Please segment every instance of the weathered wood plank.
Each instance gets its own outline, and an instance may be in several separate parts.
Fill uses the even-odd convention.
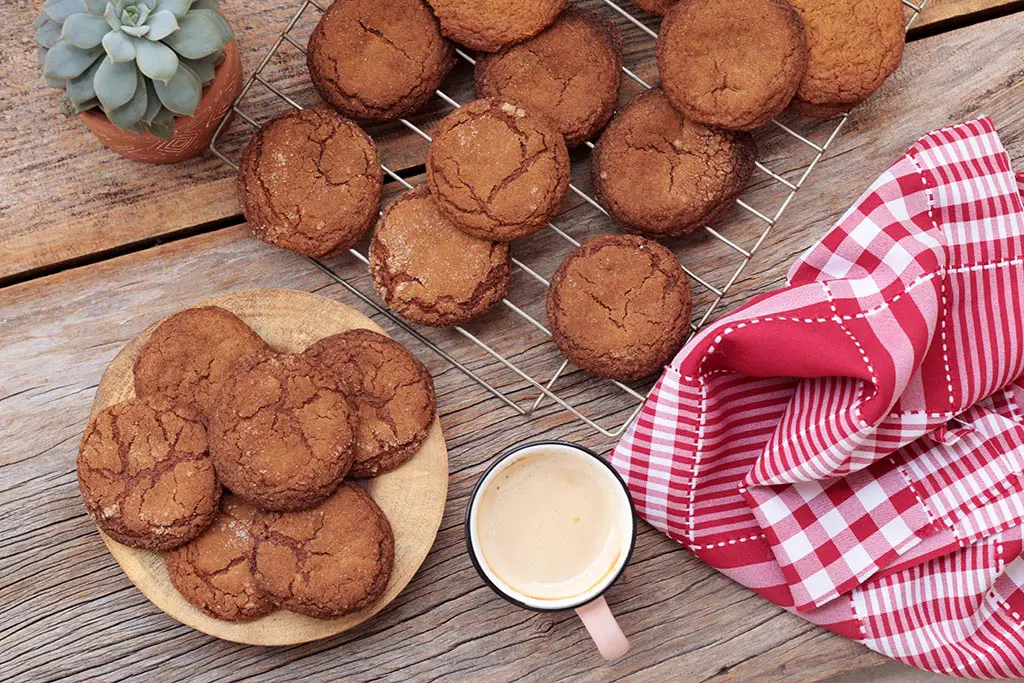
[[[108,250],[238,216],[231,170],[211,155],[172,166],[154,166],[123,160],[101,147],[77,120],[65,120],[57,110],[58,93],[45,87],[36,64],[36,53],[31,32],[11,30],[0,36],[0,49],[7,77],[0,83],[0,112],[7,127],[0,141],[0,280]],[[236,28],[246,76],[254,68],[299,4],[290,1],[224,0],[223,9]],[[423,163],[427,143],[399,124],[370,127],[386,164],[398,171]],[[286,43],[268,69],[267,76],[275,85],[304,105],[319,103],[308,81],[301,53]],[[650,37],[596,0],[581,0],[609,14],[619,24],[624,36],[625,62],[650,81],[656,78]],[[245,111],[262,121],[286,109],[286,105],[258,84],[244,103]],[[921,19],[941,10],[944,17],[1009,0],[934,0]],[[37,2],[2,0],[8,26],[29,26],[37,10]],[[443,87],[460,102],[472,99],[471,70],[463,63]],[[449,109],[436,97],[414,121],[428,131]],[[248,126],[237,120],[223,142],[226,151],[235,155],[250,133]],[[294,38],[303,43],[319,14],[311,8],[293,30]],[[786,165],[798,164],[801,148],[783,148],[782,154],[794,156]],[[624,99],[639,88],[629,80],[623,86]],[[644,20],[656,27],[657,19],[647,14]]]
[[[882,657],[811,626],[714,573],[668,539],[643,524],[633,562],[609,597],[634,645],[633,654],[612,666],[603,665],[573,616],[524,613],[497,598],[478,580],[464,552],[462,519],[469,490],[491,456],[504,447],[538,434],[577,440],[604,451],[611,443],[549,405],[531,420],[522,419],[385,320],[374,317],[416,352],[435,374],[452,461],[448,507],[436,545],[411,586],[381,615],[349,634],[323,642],[277,650],[249,648],[213,640],[177,624],[156,610],[130,585],[104,549],[78,498],[74,469],[76,446],[98,378],[119,347],[152,321],[205,296],[246,287],[288,287],[316,291],[369,311],[301,258],[258,244],[237,226],[0,290],[0,596],[0,678],[7,680],[177,680],[220,681],[325,680],[603,680],[622,676],[643,680],[812,681],[882,662]],[[1024,157],[1024,111],[1019,109],[1024,69],[1004,47],[1024,30],[1023,14],[915,43],[908,51],[908,67],[850,121],[850,128],[820,170],[821,181],[802,191],[730,300],[734,302],[778,284],[794,254],[806,247],[915,137],[928,128],[984,112],[993,116],[1018,167]],[[558,362],[549,341],[496,313],[473,327],[532,372],[547,371]],[[605,394],[600,383],[575,372],[566,379],[564,391],[608,421],[624,419],[631,407],[618,396]],[[519,386],[513,375],[451,333],[436,330],[431,335],[503,387]],[[547,232],[516,246],[516,254],[549,274],[565,249]],[[716,242],[678,244],[679,256],[712,277],[728,273]],[[582,236],[610,228],[591,208],[574,208],[572,230]],[[514,301],[537,312],[542,293],[517,272]],[[748,220],[733,214],[722,225],[727,234],[750,238]],[[334,265],[358,281],[363,269],[347,257]],[[774,196],[771,186],[757,188],[765,202]]]

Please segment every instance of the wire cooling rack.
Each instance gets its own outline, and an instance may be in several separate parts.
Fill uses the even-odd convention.
[[[633,408],[624,421],[617,417],[614,424],[602,424],[587,414],[584,402],[558,394],[556,386],[570,367],[551,341],[545,345],[558,368],[542,372],[513,361],[511,352],[501,352],[485,339],[486,331],[471,331],[463,326],[452,328],[508,371],[516,381],[505,387],[469,367],[475,363],[453,356],[423,332],[388,310],[368,285],[360,286],[355,277],[341,275],[325,261],[309,258],[315,266],[362,301],[381,313],[523,417],[533,415],[547,398],[606,437],[621,436],[641,408],[649,389],[638,388],[616,381],[604,380],[604,391],[619,391]],[[704,290],[708,303],[690,324],[694,333],[709,321],[742,274],[847,122],[846,113],[829,122],[830,128],[816,141],[796,130],[795,122],[771,122],[791,144],[803,148],[810,156],[800,167],[773,171],[763,158],[755,163],[767,183],[782,191],[779,199],[769,208],[756,209],[745,193],[735,201],[740,211],[754,218],[758,228],[744,238],[730,237],[709,226],[704,228],[707,238],[724,247],[735,261],[727,268],[725,283],[713,285],[711,276],[682,264],[695,286],[695,293]],[[259,120],[245,111],[244,101],[256,85],[292,107],[303,109],[294,94],[289,94],[268,66],[286,44],[305,55],[306,40],[296,35],[296,27],[307,19],[316,22],[330,0],[300,0],[298,8],[243,87],[232,108],[234,115],[252,129],[260,128]],[[491,328],[519,324],[530,326],[550,339],[548,328],[527,310],[506,298],[503,303],[508,315],[492,321]],[[657,31],[615,1],[601,0],[607,9],[638,30],[643,38],[657,39]],[[572,234],[572,220],[561,213],[546,228],[573,249],[581,243]],[[237,170],[238,165],[224,148],[224,134],[230,119],[225,119],[218,127],[209,148],[218,158]],[[568,189],[588,209],[607,217],[605,209],[575,182]],[[512,260],[515,267],[546,290],[550,281],[515,255]],[[908,30],[929,0],[901,0],[908,9]],[[429,144],[431,137],[424,129],[406,118],[397,121]],[[628,66],[622,66],[625,76],[643,89],[653,87]],[[384,175],[409,190],[413,186],[397,172],[382,164]],[[460,102],[439,89],[435,94],[447,107],[460,108]],[[362,264],[368,265],[367,255],[353,247],[349,253]],[[473,56],[458,48],[457,55],[468,64],[476,64]],[[685,256],[688,247],[684,244],[673,249]],[[638,12],[655,25],[657,18]],[[583,144],[593,150],[592,141]]]

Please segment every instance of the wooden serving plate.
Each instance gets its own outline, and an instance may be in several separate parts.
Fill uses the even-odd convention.
[[[161,553],[128,548],[101,533],[103,541],[132,582],[160,609],[183,624],[218,638],[246,644],[279,646],[299,644],[336,635],[363,623],[390,603],[404,589],[423,562],[434,541],[441,521],[447,496],[448,458],[439,420],[435,421],[420,451],[399,468],[375,478],[359,481],[391,521],[395,539],[395,562],[390,582],[381,599],[364,609],[334,620],[322,620],[281,610],[250,622],[228,622],[207,616],[185,600],[171,584]],[[199,302],[194,307],[216,305],[231,311],[253,328],[271,347],[296,354],[321,338],[350,329],[365,328],[384,334],[383,330],[364,315],[338,302],[305,292],[268,289],[235,292]],[[152,325],[124,347],[108,367],[100,383],[91,408],[91,417],[107,406],[134,397],[133,368],[137,353],[156,325]]]

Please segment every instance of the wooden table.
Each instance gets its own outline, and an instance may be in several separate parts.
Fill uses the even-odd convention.
[[[447,511],[433,550],[407,590],[377,618],[344,636],[293,648],[262,649],[218,641],[184,627],[157,610],[131,585],[107,553],[79,498],[74,470],[77,445],[100,374],[122,345],[150,323],[189,303],[226,291],[254,287],[286,287],[316,292],[373,313],[303,258],[268,247],[251,238],[239,216],[230,169],[210,156],[167,168],[126,162],[102,149],[80,124],[57,113],[57,95],[43,86],[28,25],[38,9],[36,0],[1,0],[7,29],[0,39],[0,121],[0,418],[0,680],[189,680],[225,682],[246,680],[534,680],[811,681],[883,663],[884,658],[794,617],[707,568],[670,540],[642,523],[632,564],[608,597],[634,647],[628,658],[605,666],[572,614],[536,614],[513,608],[490,592],[477,577],[464,550],[462,522],[469,490],[496,451],[538,435],[576,440],[606,452],[612,443],[549,403],[530,419],[521,417],[380,315],[374,317],[417,353],[434,373],[452,463]],[[1018,168],[1024,166],[1024,70],[1020,40],[1024,27],[1021,2],[1002,0],[933,0],[913,31],[902,69],[855,114],[724,304],[727,308],[782,282],[787,264],[839,215],[864,188],[925,130],[983,113],[993,117]],[[295,8],[289,1],[225,0],[224,11],[237,29],[245,65],[253,66]],[[475,326],[530,371],[543,372],[555,361],[551,343],[498,314]],[[374,129],[385,163],[415,180],[421,178],[425,144],[398,125]],[[566,394],[609,423],[625,419],[633,406],[576,371],[560,385]],[[431,337],[521,400],[530,395],[512,374],[457,336],[441,332]],[[677,249],[686,264],[713,279],[729,274],[717,243],[701,240]],[[516,254],[549,274],[565,249],[543,234],[516,246]],[[558,221],[579,237],[612,229],[593,209],[576,201]],[[765,163],[792,175],[802,162],[784,145],[778,130],[759,133]],[[624,23],[627,63],[653,79],[650,42]],[[275,78],[304,103],[316,102],[296,60],[275,66]],[[738,240],[760,229],[755,220],[735,210],[724,219],[722,231]],[[530,287],[520,272],[514,301],[539,312],[543,292]],[[770,202],[779,190],[764,175],[752,181],[751,200]],[[331,265],[366,288],[362,267],[346,256]],[[467,74],[461,71],[446,88],[468,98]],[[276,106],[265,92],[249,104],[268,116]],[[435,101],[420,119],[428,130],[445,106]],[[585,185],[586,162],[577,164],[577,180]],[[238,125],[233,144],[245,139]]]

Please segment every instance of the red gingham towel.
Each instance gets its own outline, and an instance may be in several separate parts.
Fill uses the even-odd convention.
[[[785,608],[889,656],[926,670],[969,677],[1024,677],[1024,536],[1024,202],[1024,174],[1016,177],[990,120],[980,119],[927,134],[877,180],[835,226],[790,269],[788,287],[760,296],[697,335],[677,356],[612,454],[612,463],[627,480],[641,516],[722,572]]]

